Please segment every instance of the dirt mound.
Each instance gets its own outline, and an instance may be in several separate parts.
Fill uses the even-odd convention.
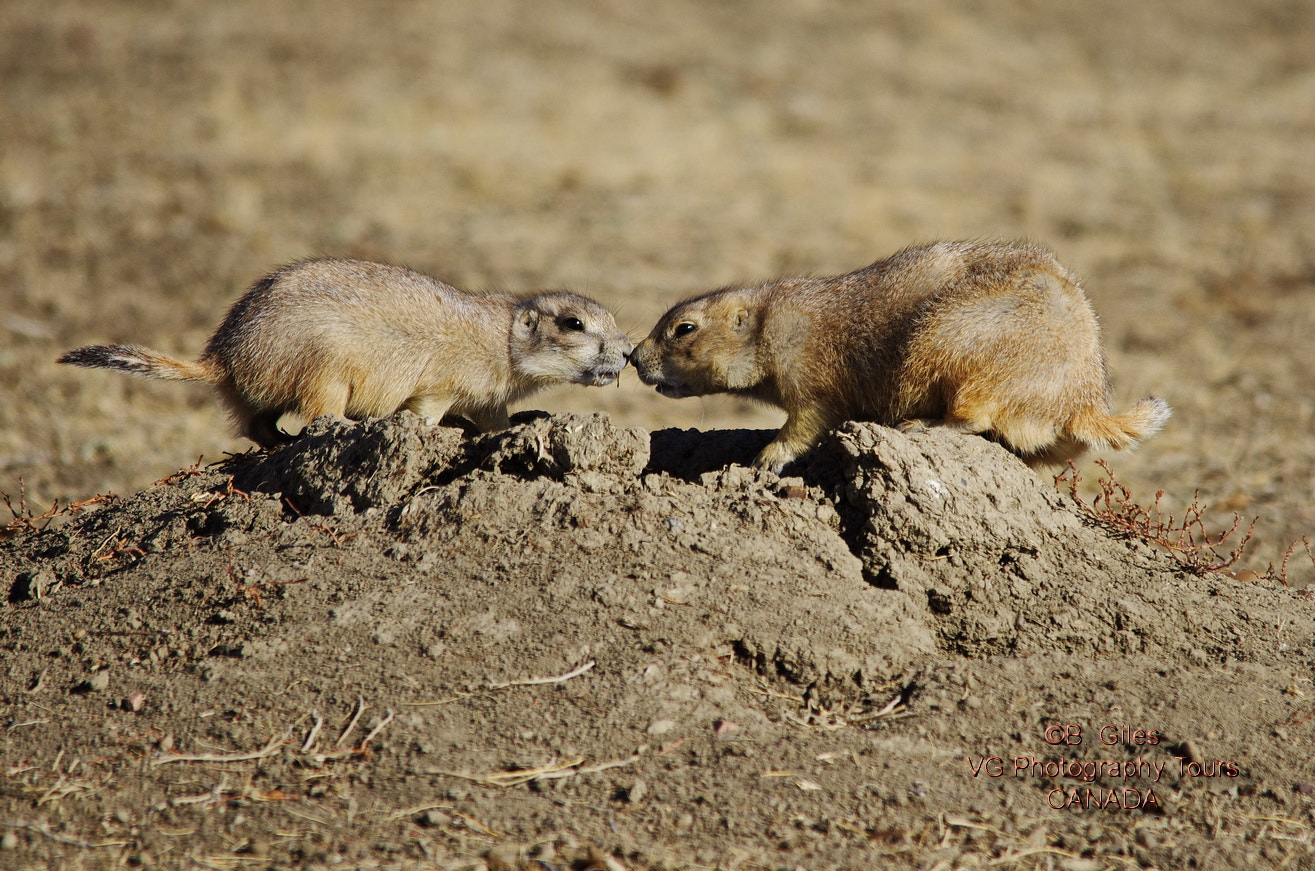
[[[1025,655],[1060,652],[1085,654],[1152,653],[1168,662],[1265,655],[1268,640],[1237,629],[1256,622],[1277,625],[1287,621],[1288,592],[1182,578],[1174,565],[1143,540],[1114,538],[1106,529],[1081,521],[1070,499],[990,441],[933,430],[908,437],[888,428],[852,423],[841,429],[812,462],[813,469],[834,467],[838,508],[847,521],[847,538],[863,563],[865,576],[876,586],[910,592],[925,608],[925,616],[946,650],[974,657],[994,653]]]
[[[545,605],[576,634],[616,623],[623,634],[642,628],[669,646],[698,650],[729,644],[743,655],[780,670],[795,681],[886,679],[934,647],[908,596],[882,593],[863,581],[862,568],[839,534],[839,516],[819,491],[775,485],[744,469],[701,474],[697,483],[651,472],[648,435],[641,430],[616,428],[602,415],[530,415],[507,433],[465,440],[457,430],[428,426],[411,416],[353,426],[322,420],[300,441],[271,456],[231,463],[236,487],[281,497],[298,512],[340,515],[357,528],[357,513],[383,512],[372,530],[399,539],[403,559],[421,559],[440,541],[469,555],[498,554],[482,573],[490,582],[475,598],[496,602],[520,624],[532,624]],[[693,476],[702,467],[679,451],[654,458],[653,465]],[[404,603],[391,619],[404,626],[423,619]],[[575,584],[562,580],[576,563],[588,567]],[[541,583],[508,582],[523,571]]]
[[[1241,660],[1267,675],[1289,656],[1256,628],[1280,625],[1287,638],[1315,638],[1315,624],[1286,591],[1181,576],[1167,558],[1080,521],[1054,487],[988,441],[934,431],[908,435],[862,423],[841,428],[789,479],[729,465],[769,439],[770,432],[697,433],[616,428],[605,415],[521,415],[509,432],[474,437],[406,415],[358,424],[318,421],[289,446],[181,473],[53,529],[15,533],[0,549],[9,602],[0,637],[9,671],[3,695],[13,714],[0,746],[11,767],[10,793],[54,808],[7,840],[42,861],[61,862],[91,846],[143,864],[248,853],[277,865],[401,860],[476,868],[490,848],[567,860],[589,843],[656,867],[810,856],[810,868],[870,862],[875,843],[888,838],[887,864],[932,857],[916,830],[920,800],[989,801],[1026,816],[1048,801],[1031,781],[982,783],[961,767],[966,754],[1004,755],[1002,748],[963,746],[982,730],[1031,744],[1038,712],[983,702],[962,662],[998,678],[1003,698],[1029,692],[1043,706],[1086,657],[1155,653],[1157,665],[1110,668],[1136,687],[1143,671]],[[1181,742],[1201,711],[1164,707],[1148,689],[1142,704]],[[1190,782],[1177,778],[1178,800],[1191,806]],[[179,847],[180,830],[210,853]],[[1042,654],[1046,668],[1009,665]],[[955,772],[927,786],[933,768]]]

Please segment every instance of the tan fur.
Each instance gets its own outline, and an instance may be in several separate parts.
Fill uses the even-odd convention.
[[[214,385],[240,433],[267,448],[287,438],[276,425],[283,413],[295,413],[307,421],[324,414],[353,419],[384,416],[405,408],[438,421],[446,413],[462,414],[485,431],[507,427],[507,404],[547,385],[566,382],[600,386],[615,381],[632,347],[608,310],[588,298],[560,291],[525,298],[467,293],[408,269],[357,260],[321,259],[291,264],[262,279],[235,303],[198,360],[188,361],[134,346],[91,346],[66,353],[59,362],[161,378],[201,381]]]
[[[1048,252],[1034,245],[954,242],[910,248],[861,270],[834,278],[785,280],[749,288],[724,288],[680,303],[667,312],[630,357],[642,380],[670,398],[724,392],[752,397],[783,408],[789,417],[775,439],[760,454],[754,464],[777,472],[845,420],[867,420],[906,428],[937,425],[994,438],[1033,464],[1058,464],[1089,449],[1125,449],[1158,431],[1170,415],[1168,404],[1151,396],[1120,415],[1111,414],[1107,375],[1096,319],[1076,279]]]

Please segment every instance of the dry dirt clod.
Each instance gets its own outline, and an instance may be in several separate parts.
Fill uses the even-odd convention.
[[[107,689],[109,685],[109,675],[108,670],[98,670],[85,680],[81,682],[74,687],[74,692],[81,693],[86,693],[101,692]]]

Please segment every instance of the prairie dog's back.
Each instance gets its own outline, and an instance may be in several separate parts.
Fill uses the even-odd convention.
[[[971,242],[943,242],[906,249],[854,272],[832,277],[776,281],[748,292],[761,297],[764,322],[763,338],[774,357],[798,357],[815,362],[792,376],[808,384],[806,390],[838,390],[854,412],[890,419],[908,410],[897,408],[900,381],[921,376],[902,369],[910,344],[926,334],[929,322],[963,314],[966,327],[989,331],[1001,322],[1018,323],[1020,278],[1034,272],[1044,285],[1057,276],[1070,283],[1066,272],[1047,250],[1024,245],[1010,246]],[[952,354],[973,341],[968,334],[937,349]],[[869,380],[835,376],[837,365],[848,372],[884,373]],[[789,350],[802,342],[808,346],[808,351]],[[1038,326],[1049,317],[1030,322]]]
[[[893,323],[909,316],[934,299],[946,297],[997,297],[1009,297],[1020,278],[1029,273],[1051,275],[1076,286],[1076,280],[1051,253],[1039,247],[1023,244],[1007,246],[974,242],[943,242],[906,249],[862,269],[840,276],[803,282],[808,304],[828,308],[827,297],[837,300],[829,306],[852,316],[857,305],[869,317]],[[788,294],[797,298],[802,291],[790,287]],[[778,281],[777,286],[789,285]]]
[[[365,383],[373,373],[386,372],[399,384],[418,381],[432,365],[435,353],[469,353],[472,371],[506,371],[506,346],[514,300],[507,296],[467,294],[436,279],[398,266],[355,260],[333,259],[296,262],[262,279],[234,305],[206,347],[203,359],[214,359],[242,386],[246,398],[261,405],[286,406],[303,390],[302,382],[330,370],[349,382]]]
[[[378,353],[386,353],[381,338],[404,342],[431,340],[437,336],[489,330],[491,313],[504,309],[508,329],[514,301],[507,297],[474,295],[460,291],[434,278],[392,265],[354,260],[312,260],[292,264],[264,278],[234,304],[209,343],[204,356],[220,358],[226,365],[247,355],[237,352],[265,342],[306,347],[324,342],[347,343],[359,350],[363,341]]]

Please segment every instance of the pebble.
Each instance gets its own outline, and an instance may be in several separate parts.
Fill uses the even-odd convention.
[[[436,809],[429,809],[418,816],[417,823],[422,826],[430,828],[439,827],[445,825],[450,821],[450,817],[446,814]]]
[[[511,871],[521,866],[519,848],[503,846],[491,849],[486,856],[485,860],[492,871]]]

